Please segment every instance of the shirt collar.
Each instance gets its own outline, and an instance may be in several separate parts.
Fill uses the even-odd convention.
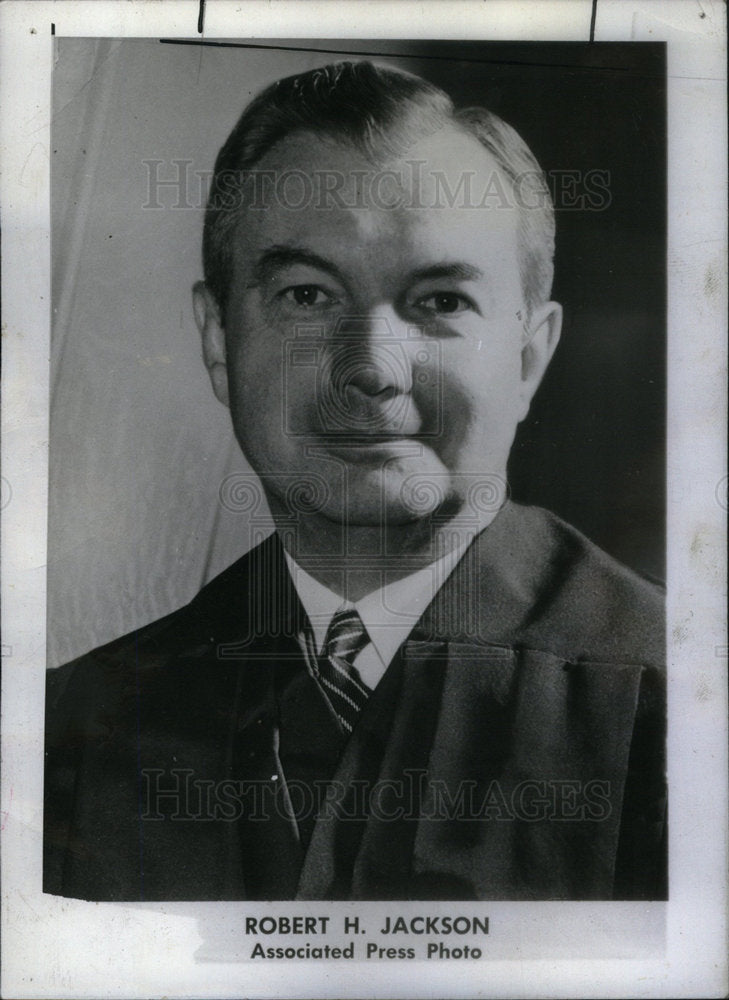
[[[284,554],[289,572],[296,590],[313,630],[317,652],[321,652],[330,622],[338,608],[344,603],[342,598],[316,580],[299,565],[285,549]]]
[[[348,607],[355,607],[383,664],[389,664],[400,647],[463,555],[471,540],[466,538],[446,555],[417,571],[367,595],[353,605],[314,579],[284,550],[286,562],[296,590],[311,624],[318,653],[322,651],[329,625],[334,614],[344,603]]]

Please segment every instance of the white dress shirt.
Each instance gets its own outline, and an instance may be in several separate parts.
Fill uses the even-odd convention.
[[[322,652],[329,625],[336,611],[343,607],[356,608],[371,640],[357,656],[354,663],[361,678],[370,689],[375,688],[400,647],[463,555],[471,540],[467,538],[446,555],[416,572],[372,592],[354,603],[348,602],[312,577],[285,551],[287,565],[301,602],[310,621],[318,654]]]

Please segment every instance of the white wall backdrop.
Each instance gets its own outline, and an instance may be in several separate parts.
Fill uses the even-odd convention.
[[[247,468],[233,438],[227,411],[213,398],[202,362],[191,306],[191,286],[201,275],[200,248],[203,212],[195,171],[210,172],[217,152],[250,96],[270,81],[335,59],[330,54],[163,44],[155,40],[58,39],[54,74],[52,192],[54,318],[50,447],[48,662],[52,667],[169,612],[191,599],[201,585],[251,547],[248,513],[225,508],[218,493],[225,476]],[[174,177],[174,160],[189,160],[188,209],[175,189],[162,188],[150,199],[148,160],[159,160],[158,178]],[[268,530],[259,520],[254,531]],[[163,208],[145,207],[156,200]]]

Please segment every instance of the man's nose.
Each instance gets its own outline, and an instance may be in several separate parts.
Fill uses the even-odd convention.
[[[394,311],[382,309],[369,315],[352,317],[340,320],[332,343],[332,376],[337,389],[343,393],[354,391],[369,397],[389,398],[396,395],[410,393],[413,381],[408,348],[409,328],[399,320]]]

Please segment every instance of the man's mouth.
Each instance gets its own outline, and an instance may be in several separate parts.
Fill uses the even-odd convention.
[[[384,433],[378,432],[346,431],[348,432],[326,433],[320,436],[331,442],[346,446],[350,444],[363,446],[402,441],[415,440],[419,435],[405,433],[401,431]]]
[[[325,439],[327,451],[334,456],[346,461],[368,463],[374,462],[381,463],[400,457],[414,457],[421,454],[424,446],[423,439],[417,435],[389,434],[351,434],[326,436]]]

